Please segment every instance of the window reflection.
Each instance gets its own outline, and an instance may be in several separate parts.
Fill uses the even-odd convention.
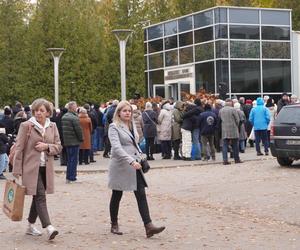
[[[177,21],[171,21],[173,22],[169,22],[164,24],[165,32],[165,36],[170,35],[177,33]]]
[[[237,39],[259,39],[259,27],[257,26],[234,25],[230,25],[230,38]]]
[[[176,48],[178,47],[177,40],[177,35],[176,35],[174,36],[173,36],[165,38],[165,48],[166,50]]]
[[[228,60],[217,60],[216,63],[216,71],[217,85],[217,87],[219,83],[225,83],[227,87],[227,91],[229,90],[228,86],[229,80]]]
[[[169,51],[165,52],[165,63],[166,65],[164,66],[173,66],[178,65],[178,50],[171,50],[173,51]]]
[[[260,44],[259,42],[241,41],[231,41],[230,44],[231,57],[234,58],[259,58],[260,56]]]
[[[221,40],[217,41],[216,42],[216,58],[228,58],[228,41],[226,40],[227,41]]]
[[[151,53],[158,52],[163,50],[163,40],[161,39],[153,41],[152,41],[148,43],[149,45],[149,53]]]
[[[221,8],[217,8],[219,9],[215,9],[215,23],[227,23],[227,9]]]
[[[179,32],[187,31],[192,29],[192,16],[187,16],[189,17],[182,18],[178,20]]]
[[[179,36],[179,45],[180,47],[185,46],[192,44],[193,44],[193,36],[192,32],[189,32],[181,34]]]
[[[229,19],[230,23],[237,23],[254,24],[259,24],[259,14],[258,10],[242,9],[229,9]]]
[[[234,93],[255,93],[260,92],[260,62],[258,61],[250,61],[232,60],[231,63],[231,92]]]
[[[158,25],[148,28],[148,38],[149,40],[161,37],[163,36],[163,26],[161,25]]]
[[[149,83],[154,85],[155,84],[164,84],[164,70],[158,70],[154,71],[150,71],[149,74]]]
[[[163,67],[163,55],[162,53],[158,53],[158,54],[149,55],[149,69],[152,69],[159,68]]]
[[[213,40],[213,27],[209,27],[207,28],[196,30],[194,31],[195,41],[195,43],[199,43],[211,40]]]
[[[196,84],[196,91],[198,91],[202,88],[211,93],[215,93],[215,89],[214,72],[214,62],[209,62],[205,63],[195,64]]]
[[[286,61],[263,61],[262,67],[263,69],[263,88],[264,92],[290,92],[291,90],[291,66],[290,62]]]
[[[261,13],[261,23],[264,24],[268,24],[285,25],[290,25],[290,12],[286,11],[282,11],[266,10],[262,10]]]
[[[290,40],[290,28],[286,27],[261,27],[262,37],[263,40]]]
[[[214,58],[214,45],[212,41],[211,43],[207,43],[198,45],[195,46],[195,61],[202,61],[209,60]]]
[[[212,24],[213,24],[213,12],[212,10],[210,11],[204,12],[194,15],[194,27],[197,28],[205,26]]]
[[[193,62],[193,47],[186,47],[188,48],[184,48],[179,50],[180,60],[180,64],[184,64]]]
[[[262,45],[262,57],[265,58],[275,58],[290,59],[290,43],[288,42],[263,42]]]
[[[216,25],[215,28],[215,39],[224,38],[228,38],[228,29],[227,25]]]

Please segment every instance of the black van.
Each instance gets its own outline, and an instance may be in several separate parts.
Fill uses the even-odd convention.
[[[289,105],[282,108],[274,122],[271,128],[270,135],[270,147],[272,155],[277,158],[278,163],[282,166],[289,166],[296,160],[300,159],[300,104],[292,104],[294,105]]]

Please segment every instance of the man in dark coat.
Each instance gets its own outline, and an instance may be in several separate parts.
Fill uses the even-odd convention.
[[[217,127],[217,118],[216,114],[212,111],[210,104],[206,104],[204,108],[205,111],[200,114],[198,120],[200,130],[202,149],[202,154],[203,160],[208,160],[208,156],[207,152],[208,152],[207,148],[207,144],[209,144],[211,155],[213,162],[216,158],[215,157],[214,136],[215,131]]]
[[[198,117],[201,112],[203,112],[203,108],[202,108],[200,99],[196,98],[194,102],[195,105],[191,105],[188,109],[183,115],[183,121],[182,128],[186,130],[188,130],[189,125],[191,125],[192,146],[193,148],[194,146],[195,153],[192,155],[191,153],[191,157],[186,157],[187,159],[185,160],[190,160],[189,158],[192,160],[197,160],[201,159],[201,151],[199,139],[200,138],[199,129],[197,122]],[[187,129],[184,128],[186,127]]]
[[[145,146],[147,158],[149,160],[154,160],[153,155],[155,151],[154,144],[154,140],[157,135],[157,128],[158,118],[157,113],[152,110],[153,106],[151,102],[147,102],[145,105],[145,111],[142,113],[143,125],[144,123],[143,132],[146,144]]]
[[[281,99],[278,101],[277,106],[277,114],[279,113],[282,108],[283,107],[289,104],[289,97],[287,93],[283,93]]]
[[[14,122],[12,116],[11,118],[11,113],[12,113],[10,109],[9,108],[5,108],[4,111],[4,116],[1,121],[0,123],[4,126],[6,130],[6,134],[8,135],[9,134],[13,134],[14,132]]]
[[[66,147],[64,146],[64,142],[62,126],[62,118],[68,111],[68,109],[66,108],[61,108],[60,111],[59,115],[57,117],[56,122],[57,126],[61,141],[62,149],[61,153],[60,154],[60,165],[62,166],[66,166],[67,164],[67,156]]]
[[[114,100],[109,108],[107,108],[105,114],[104,113],[105,119],[104,136],[104,150],[103,157],[105,158],[109,158],[109,154],[111,150],[111,145],[108,136],[108,130],[109,126],[113,121],[113,117],[118,104],[119,104],[119,102],[118,100]]]
[[[93,109],[92,111],[90,104],[89,105],[88,103],[83,106],[87,111],[87,113],[90,119],[91,119],[92,125],[91,143],[91,149],[93,150],[90,150],[90,161],[91,163],[96,162],[94,159],[94,151],[92,147],[94,143],[94,138],[95,132],[98,125],[97,115],[95,113]]]
[[[78,116],[76,112],[77,108],[77,103],[73,101],[68,103],[68,111],[62,118],[62,126],[64,142],[64,146],[66,147],[67,153],[67,168],[66,183],[72,183],[76,181],[77,171],[78,158],[79,152],[79,146],[83,140],[83,135]]]
[[[225,106],[225,107],[220,110],[219,115],[221,123],[222,130],[223,148],[222,147],[223,153],[223,164],[226,165],[230,164],[227,153],[228,153],[228,147],[230,143],[232,147],[235,163],[242,163],[242,162],[239,157],[238,138],[239,140],[239,129],[240,119],[237,110],[233,108],[233,104],[231,99],[226,99]]]

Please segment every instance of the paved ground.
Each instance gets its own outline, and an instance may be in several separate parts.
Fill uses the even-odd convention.
[[[205,165],[209,164],[222,163],[222,157],[221,153],[217,153],[215,162],[209,161],[204,162],[200,160],[194,161],[185,161],[181,160],[177,161],[172,160],[160,160],[162,159],[160,154],[154,154],[155,161],[150,161],[151,168],[156,168],[160,169],[165,168],[169,168],[189,166],[194,166]],[[78,166],[78,172],[91,173],[102,173],[107,172],[109,161],[109,159],[102,157],[102,152],[98,153],[100,154],[95,155],[96,162],[88,165],[82,165]],[[251,161],[259,159],[262,160],[268,159],[272,159],[272,156],[263,156],[257,157],[254,148],[247,148],[247,152],[244,154],[240,154],[240,159],[247,161]],[[67,167],[63,166],[60,166],[59,161],[55,161],[56,163],[56,169],[55,167],[57,173],[65,173]],[[233,162],[233,159],[230,160]]]
[[[154,169],[147,173],[147,178],[149,185],[148,196],[151,215],[154,223],[158,225],[166,225],[167,229],[161,234],[150,239],[146,239],[143,226],[139,216],[135,199],[133,194],[127,192],[123,197],[120,210],[120,222],[124,235],[118,236],[110,234],[108,207],[110,192],[107,188],[107,173],[80,173],[81,184],[65,184],[65,174],[56,174],[56,194],[48,196],[48,204],[53,224],[59,229],[60,234],[55,241],[50,243],[46,241],[45,235],[35,238],[24,235],[27,221],[17,222],[11,222],[0,212],[0,249],[31,249],[165,249],[294,249],[300,249],[300,164],[287,168],[279,167],[274,159],[270,157],[259,160],[225,166],[218,163],[211,165],[185,166],[173,168]],[[28,214],[30,198],[26,198],[24,217]],[[167,161],[156,161],[156,165],[167,166]],[[0,195],[3,196],[4,182],[0,182]],[[249,152],[242,158],[252,160]]]

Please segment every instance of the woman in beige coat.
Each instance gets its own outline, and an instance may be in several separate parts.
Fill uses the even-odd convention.
[[[61,149],[61,144],[57,128],[55,123],[50,122],[49,118],[52,112],[52,106],[46,99],[36,99],[32,105],[32,113],[33,117],[20,125],[20,127],[16,142],[16,147],[13,166],[13,175],[17,178],[22,177],[22,183],[26,188],[26,195],[32,195],[33,197],[28,219],[29,224],[27,229],[26,234],[38,236],[42,233],[33,226],[38,216],[41,221],[42,227],[47,229],[48,237],[49,240],[54,239],[58,232],[51,224],[48,213],[46,201],[46,191],[49,195],[54,192],[54,170],[53,161],[54,155],[58,155]]]

